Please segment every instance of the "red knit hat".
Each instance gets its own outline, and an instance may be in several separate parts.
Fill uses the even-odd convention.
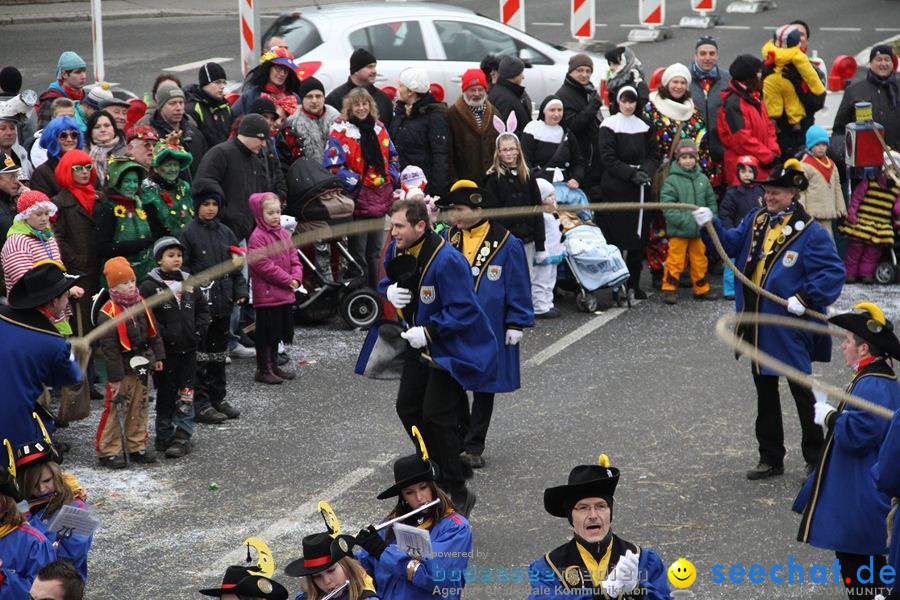
[[[17,214],[15,219],[21,221],[25,221],[35,212],[40,209],[45,208],[48,210],[51,217],[55,215],[57,211],[56,205],[51,201],[47,195],[42,192],[35,190],[29,190],[20,195],[17,201]]]
[[[469,88],[476,85],[480,85],[487,90],[487,81],[484,72],[480,69],[474,68],[466,71],[463,75],[461,84],[463,93]]]

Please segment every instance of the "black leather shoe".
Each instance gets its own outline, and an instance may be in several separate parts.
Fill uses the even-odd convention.
[[[552,306],[549,310],[543,313],[537,313],[533,316],[538,319],[551,319],[558,318],[561,314],[559,310]]]
[[[474,492],[473,492],[464,486],[452,492],[451,499],[457,511],[458,512],[468,519],[472,509],[476,502],[477,498]]]
[[[130,462],[134,463],[145,464],[152,464],[157,462],[157,459],[155,453],[149,449],[144,450],[146,451],[134,452],[129,453],[129,458]]]
[[[115,456],[100,457],[98,460],[100,466],[112,469],[119,469],[126,468],[127,465],[124,458],[120,455],[113,455]]]
[[[470,468],[475,469],[483,468],[485,466],[485,462],[482,456],[483,455],[466,452],[461,455],[461,459],[464,465],[468,465]]]
[[[194,421],[198,423],[213,424],[220,424],[228,419],[227,415],[220,412],[211,405],[209,405],[200,410],[194,417]]]
[[[213,404],[214,409],[219,412],[226,415],[227,419],[236,419],[240,417],[241,412],[226,400],[221,401],[221,402]]]
[[[758,480],[776,476],[783,475],[784,471],[784,466],[776,467],[768,465],[764,463],[760,463],[753,469],[747,471],[747,478],[750,480]]]

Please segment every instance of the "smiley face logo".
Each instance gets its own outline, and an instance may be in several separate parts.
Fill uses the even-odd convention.
[[[686,588],[692,585],[696,578],[696,569],[691,562],[683,558],[674,561],[668,570],[668,578],[671,584],[677,588]]]

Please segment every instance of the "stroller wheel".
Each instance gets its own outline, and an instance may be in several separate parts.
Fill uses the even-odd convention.
[[[892,283],[896,276],[895,266],[888,262],[882,262],[878,264],[875,273],[875,279],[879,284],[886,285]]]
[[[364,329],[368,328],[382,317],[382,308],[380,300],[377,294],[369,288],[364,287],[355,290],[346,295],[341,302],[340,315],[350,327]]]
[[[589,293],[582,289],[578,293],[576,297],[576,305],[579,311],[586,312],[595,312],[598,307],[598,299],[591,293]]]

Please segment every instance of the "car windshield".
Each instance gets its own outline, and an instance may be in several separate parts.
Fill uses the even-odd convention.
[[[264,40],[275,36],[284,37],[290,51],[297,59],[322,44],[322,39],[316,27],[308,20],[291,15],[287,15],[278,18],[269,28],[263,36]]]

